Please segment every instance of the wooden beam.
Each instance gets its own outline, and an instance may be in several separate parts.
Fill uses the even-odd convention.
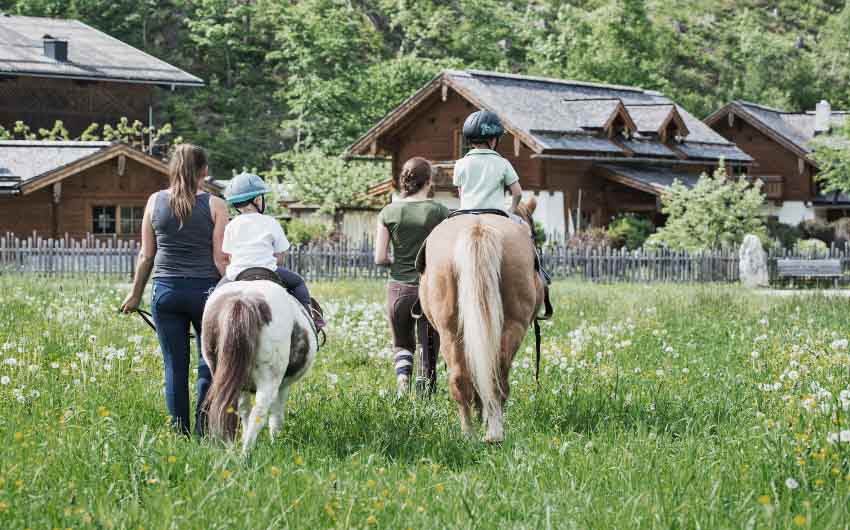
[[[62,186],[62,182],[57,182],[52,185],[52,198],[54,204],[58,204],[61,202]]]
[[[447,84],[443,83],[441,87],[441,96],[442,102],[446,102],[448,97],[448,88],[449,88]]]
[[[119,177],[123,177],[125,172],[126,166],[126,156],[122,154],[117,157],[117,172]]]
[[[735,120],[735,113],[730,111],[727,115],[727,119],[728,125],[730,128],[734,126]]]
[[[515,157],[519,158],[521,150],[521,142],[518,136],[517,135],[513,135],[513,139],[514,155]]]
[[[801,176],[805,174],[806,161],[802,158],[798,158],[798,171]]]

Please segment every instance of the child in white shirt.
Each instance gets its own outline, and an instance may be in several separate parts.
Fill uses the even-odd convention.
[[[308,311],[316,323],[317,328],[321,329],[325,323],[312,309],[309,291],[303,278],[282,266],[285,253],[291,246],[281,226],[273,217],[263,214],[265,207],[264,194],[270,191],[259,176],[247,173],[242,173],[231,180],[226,191],[227,200],[239,213],[225,228],[222,251],[229,256],[229,263],[219,285],[235,280],[244,271],[251,268],[263,268],[276,272],[287,289]]]

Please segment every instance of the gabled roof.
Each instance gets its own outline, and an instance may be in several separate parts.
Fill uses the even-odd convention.
[[[693,187],[699,181],[699,175],[667,166],[656,166],[617,164],[600,164],[595,167],[602,169],[604,176],[608,179],[645,192],[658,196],[666,192],[676,180],[688,187]]]
[[[0,75],[66,78],[82,80],[95,80],[147,84],[203,86],[204,82],[199,78],[129,45],[79,21],[0,14]],[[43,41],[45,36],[68,41],[68,62],[54,60],[44,54]]]
[[[798,113],[785,111],[746,101],[736,100],[726,105],[705,119],[705,123],[712,126],[731,114],[744,120],[752,125],[763,133],[799,156],[807,159],[814,149],[815,129],[815,112]],[[849,113],[845,111],[831,111],[830,122],[835,129],[847,123]],[[845,145],[842,141],[834,137],[824,136],[822,141],[833,142],[839,145]]]
[[[602,123],[611,118],[613,109],[622,106],[626,116],[631,116],[627,109],[633,105],[660,105],[675,109],[676,114],[689,134],[686,143],[717,145],[737,153],[731,160],[748,162],[752,160],[731,143],[660,93],[637,88],[470,70],[466,71],[447,70],[440,74],[386,116],[349,148],[348,153],[355,155],[372,154],[373,147],[380,143],[380,139],[402,125],[405,119],[417,111],[417,107],[440,91],[452,90],[477,107],[495,112],[500,116],[508,132],[517,137],[535,153],[550,151],[600,151],[628,157],[630,152],[600,136],[597,130]],[[670,158],[677,158],[671,151]],[[632,122],[632,116],[624,119]]]
[[[68,141],[45,141],[11,140],[0,142],[0,195],[27,195],[90,168],[117,157],[124,156],[149,167],[165,175],[169,172],[165,163],[124,143]],[[203,186],[206,190],[215,193],[221,192],[213,183],[205,182]]]
[[[665,130],[672,122],[676,127],[681,138],[687,137],[690,132],[674,104],[671,103],[667,104],[650,104],[628,105],[626,109],[636,123],[638,132],[645,135],[654,135],[663,136]]]

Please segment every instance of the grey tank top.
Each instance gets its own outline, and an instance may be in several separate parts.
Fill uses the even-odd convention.
[[[214,224],[211,213],[209,192],[198,194],[190,216],[181,227],[169,204],[170,191],[165,190],[157,193],[152,214],[152,222],[156,237],[157,251],[155,256],[153,278],[173,277],[192,278],[213,278],[218,279],[220,275],[213,260],[213,236]]]

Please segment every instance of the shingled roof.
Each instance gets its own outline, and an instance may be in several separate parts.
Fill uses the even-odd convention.
[[[479,108],[497,112],[507,129],[537,154],[570,151],[596,151],[608,156],[645,156],[643,152],[651,152],[653,157],[686,158],[689,151],[698,154],[700,159],[716,160],[723,157],[732,162],[750,163],[753,159],[685,110],[660,93],[637,88],[471,70],[463,71],[448,70],[443,72],[389,114],[349,148],[349,153],[356,155],[368,154],[380,137],[388,133],[421,103],[440,89],[453,90]],[[644,123],[668,117],[670,110],[675,109],[688,133],[685,141],[676,143],[675,147],[685,154],[677,155],[657,139],[646,138],[641,151],[630,151],[603,137],[595,129],[618,105],[628,110],[630,105],[643,106],[657,105],[668,112],[643,112]],[[686,146],[695,146],[691,149],[678,149]]]
[[[736,100],[719,109],[705,120],[705,124],[712,125],[732,114],[741,117],[800,156],[808,158],[815,148],[815,112],[811,111],[802,113],[786,111],[746,101]],[[831,111],[830,118],[830,123],[833,129],[838,128],[847,123],[850,112],[846,111]],[[819,141],[829,142],[838,145],[846,145],[842,140],[833,136],[819,136]]]
[[[79,21],[0,14],[0,75],[66,78],[84,80],[95,80],[167,85],[203,86],[204,82],[199,78],[129,45]],[[68,61],[62,61],[53,59],[44,54],[45,37],[68,42]]]

